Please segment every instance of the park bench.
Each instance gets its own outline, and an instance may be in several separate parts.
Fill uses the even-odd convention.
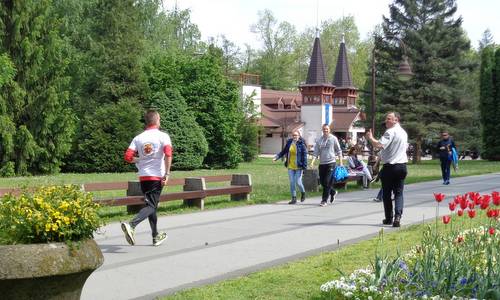
[[[183,185],[183,191],[175,192],[169,192],[160,196],[160,202],[176,200],[183,200],[186,205],[199,207],[200,209],[204,209],[204,198],[213,196],[230,195],[230,200],[249,200],[249,195],[252,190],[251,176],[248,174],[233,174],[231,175],[224,175],[197,177],[192,177],[169,180],[167,187]],[[131,181],[127,182],[86,183],[82,185],[82,191],[91,192],[117,190],[127,190],[126,197],[100,198],[93,200],[103,206],[127,206],[127,211],[132,212],[136,212],[143,207],[144,203],[142,192],[138,181]],[[0,188],[0,196],[7,193],[19,193],[20,189],[12,188]],[[213,187],[207,187],[207,183],[213,182],[229,182],[229,186]]]

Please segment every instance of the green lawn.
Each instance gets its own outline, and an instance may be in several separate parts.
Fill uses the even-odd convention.
[[[238,173],[248,173],[252,175],[253,191],[248,202],[239,202],[229,201],[229,196],[208,198],[205,202],[205,209],[215,209],[236,206],[275,202],[289,198],[289,188],[287,171],[280,162],[272,163],[271,158],[260,158],[251,163],[241,163],[237,169],[231,170],[212,170],[178,171],[172,172],[172,178],[181,178],[195,176],[204,176]],[[16,187],[59,184],[80,184],[92,182],[110,182],[136,180],[136,173],[92,173],[88,174],[62,174],[47,176],[40,176],[9,178],[0,178],[0,187]],[[408,164],[408,177],[405,183],[412,183],[437,179],[441,178],[439,163],[436,159],[431,161],[423,161],[418,165]],[[473,161],[460,161],[460,169],[458,173],[452,172],[452,176],[465,176],[496,172],[500,172],[500,162],[492,162],[479,160]],[[184,206],[181,201],[173,201],[168,203],[162,203],[159,210],[159,214],[173,214],[197,211],[198,209]],[[124,207],[103,207],[100,214],[108,221],[124,220],[129,218]],[[125,196],[125,191],[118,191],[114,192],[103,192],[95,193],[96,197]],[[359,189],[355,182],[349,182],[347,191]],[[182,187],[169,187],[165,192],[178,190]],[[381,184],[377,183],[372,186],[377,189]],[[320,193],[314,193],[307,196],[316,196]]]

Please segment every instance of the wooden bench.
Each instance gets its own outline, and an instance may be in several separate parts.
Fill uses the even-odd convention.
[[[199,207],[200,209],[204,209],[204,200],[206,197],[226,195],[230,195],[230,199],[235,201],[240,200],[249,200],[249,195],[252,190],[251,176],[248,174],[234,174],[230,175],[224,175],[170,179],[166,187],[183,185],[183,191],[175,192],[169,192],[160,196],[160,202],[176,200],[183,200],[186,205]],[[128,182],[89,183],[81,185],[84,191],[89,192],[119,190],[127,190],[127,197],[99,198],[93,200],[103,206],[127,206],[127,211],[131,212],[135,212],[144,206],[144,201],[139,181],[130,181]],[[14,188],[0,188],[0,197],[5,194],[10,193],[18,195],[22,189]],[[229,182],[230,186],[214,187],[207,188],[207,183],[218,182]]]
[[[180,179],[170,179],[167,186],[183,185],[183,191],[177,192],[169,192],[160,196],[160,202],[176,200],[183,200],[185,205],[198,207],[204,210],[204,199],[207,197],[225,195],[230,195],[230,199],[234,201],[243,200],[249,200],[249,195],[252,190],[251,176],[248,174],[235,174],[231,175],[210,176],[202,177],[191,177]],[[126,205],[129,212],[135,212],[144,206],[144,201],[139,181],[128,181],[130,182],[120,183],[120,189],[127,188],[127,196],[123,197],[102,199],[96,199],[95,202],[105,206],[121,206]],[[83,186],[86,191],[101,191],[105,188],[112,189],[116,189],[117,185],[110,184],[109,187],[99,184],[91,184]],[[207,188],[206,183],[217,182],[226,182],[230,182],[229,186]]]
[[[363,186],[363,176],[361,175],[350,175],[348,178],[341,182],[336,183],[335,182],[334,187],[338,188],[342,188],[347,189],[347,183],[349,182],[356,181],[358,186]],[[368,181],[368,187],[370,183]]]

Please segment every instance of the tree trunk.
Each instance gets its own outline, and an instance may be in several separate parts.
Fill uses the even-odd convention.
[[[419,136],[417,136],[414,148],[414,151],[412,159],[414,164],[417,164],[421,162],[421,152],[422,138]]]

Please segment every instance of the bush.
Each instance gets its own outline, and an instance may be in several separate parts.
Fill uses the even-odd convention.
[[[97,213],[98,204],[92,202],[92,195],[81,191],[77,185],[66,185],[64,186],[53,186],[41,187],[32,192],[24,191],[20,196],[6,195],[0,200],[0,244],[21,244],[76,241],[93,237],[93,232],[103,224]]]
[[[153,98],[151,102],[151,106],[157,109],[161,116],[161,127],[164,128],[171,138],[174,151],[172,168],[179,170],[190,170],[202,167],[203,161],[208,151],[208,146],[201,127],[197,124],[193,115],[188,109],[188,107],[184,99],[177,90],[167,88],[164,92],[158,92]]]
[[[131,164],[125,162],[123,156],[134,136],[142,131],[144,127],[141,118],[143,110],[137,102],[133,100],[123,100],[116,103],[107,104],[97,108],[94,114],[85,118],[82,123],[82,127],[77,134],[76,144],[71,156],[66,159],[66,165],[63,170],[67,172],[89,173],[90,172],[126,172],[135,171],[135,167]]]

